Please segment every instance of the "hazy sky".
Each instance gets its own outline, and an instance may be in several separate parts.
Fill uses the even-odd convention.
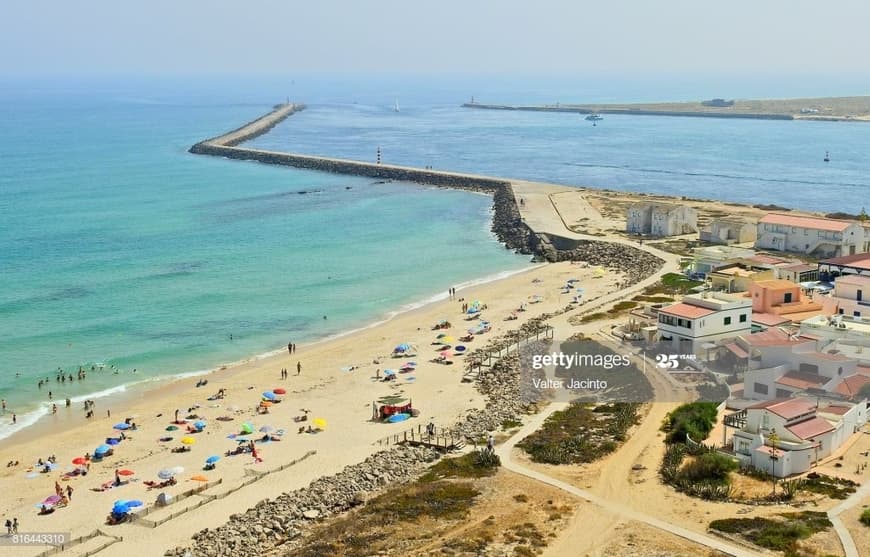
[[[301,0],[0,0],[0,75],[117,74],[287,74],[321,72],[560,74],[702,73],[707,74],[870,74],[870,34],[865,30],[870,17],[870,3],[865,0],[812,1],[800,0],[573,0]]]

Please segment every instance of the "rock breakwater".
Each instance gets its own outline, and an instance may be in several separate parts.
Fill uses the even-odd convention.
[[[397,446],[374,454],[362,462],[348,466],[337,474],[317,479],[305,488],[283,494],[272,500],[266,499],[243,513],[232,515],[227,523],[215,529],[205,529],[193,535],[194,544],[188,548],[177,547],[163,554],[168,557],[221,557],[229,555],[236,557],[258,557],[276,546],[286,543],[300,536],[306,522],[344,512],[364,502],[368,494],[390,486],[400,485],[417,478],[426,467],[440,457],[437,451],[424,447]]]

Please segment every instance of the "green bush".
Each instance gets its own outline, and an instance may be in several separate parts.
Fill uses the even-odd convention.
[[[865,525],[866,526],[870,527],[870,508],[866,508],[862,513],[859,519],[861,523]]]
[[[692,482],[702,482],[706,481],[716,483],[723,483],[727,482],[729,473],[738,468],[738,463],[725,455],[713,452],[707,452],[696,458],[683,466],[679,473],[680,478]]]
[[[679,407],[667,415],[661,431],[667,432],[666,443],[685,443],[687,435],[695,441],[700,442],[704,440],[712,429],[717,420],[717,403],[709,402],[693,402]]]

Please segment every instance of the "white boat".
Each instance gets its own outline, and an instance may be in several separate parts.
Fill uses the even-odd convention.
[[[594,121],[592,122],[603,120],[603,118],[600,114],[596,113],[591,113],[585,117],[585,120],[590,121]]]
[[[395,101],[394,110],[394,112],[400,112],[399,103],[397,98]]]

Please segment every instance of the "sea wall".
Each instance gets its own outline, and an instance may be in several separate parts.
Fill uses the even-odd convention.
[[[537,254],[535,237],[522,220],[509,182],[501,179],[407,167],[289,153],[274,152],[223,145],[214,140],[207,140],[191,147],[190,153],[217,156],[233,159],[257,161],[268,164],[288,166],[338,174],[362,176],[380,180],[391,180],[411,182],[440,187],[485,193],[493,195],[493,210],[492,231],[507,248],[523,254]],[[266,133],[258,129],[243,129],[244,135]]]
[[[779,120],[795,120],[794,116],[787,114],[763,113],[749,113],[710,111],[694,111],[660,110],[629,108],[596,108],[577,106],[569,106],[503,105],[495,105],[475,103],[466,103],[461,106],[467,108],[491,110],[524,111],[551,112],[586,114],[598,113],[603,114],[628,115],[670,116],[689,117],[724,118]]]

